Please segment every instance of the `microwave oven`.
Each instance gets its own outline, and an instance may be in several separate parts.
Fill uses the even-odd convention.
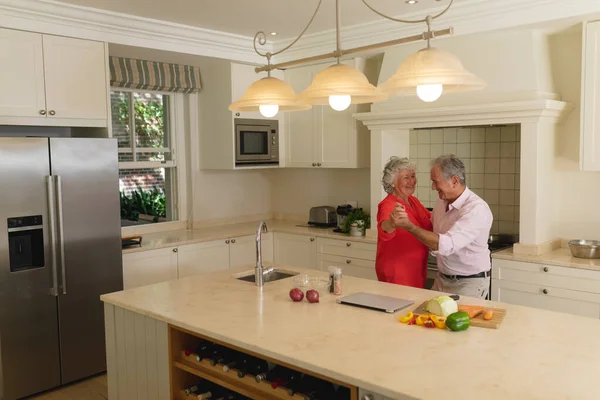
[[[234,118],[235,144],[235,165],[244,165],[279,164],[279,121],[267,119],[250,119]]]

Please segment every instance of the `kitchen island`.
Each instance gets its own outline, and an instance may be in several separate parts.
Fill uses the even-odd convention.
[[[462,333],[399,324],[398,317],[436,294],[435,292],[344,276],[344,294],[367,292],[413,300],[415,305],[394,315],[336,304],[334,295],[321,293],[319,304],[293,303],[287,294],[293,286],[292,278],[266,283],[262,289],[231,276],[251,269],[246,268],[217,272],[104,295],[106,319],[109,400],[178,399],[183,380],[178,372],[192,365],[183,361],[182,334],[208,339],[360,390],[361,400],[365,394],[375,395],[366,399],[470,399],[600,399],[600,387],[596,383],[600,368],[600,321],[593,319],[511,305],[464,298],[459,303],[478,304],[507,309],[507,315],[499,329],[470,328]],[[314,271],[282,267],[284,269],[310,273]]]

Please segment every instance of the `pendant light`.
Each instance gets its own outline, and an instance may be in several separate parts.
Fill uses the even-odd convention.
[[[335,110],[341,111],[347,109],[350,104],[370,103],[383,100],[390,95],[407,94],[415,94],[424,101],[429,102],[435,101],[444,93],[449,93],[483,89],[485,82],[465,69],[457,57],[447,51],[430,47],[430,39],[454,33],[452,28],[431,31],[431,23],[449,10],[455,0],[450,0],[448,6],[435,15],[416,20],[406,20],[389,17],[370,6],[366,0],[361,0],[367,7],[377,14],[392,21],[411,24],[418,23],[427,23],[427,31],[421,34],[342,51],[340,44],[340,27],[341,13],[340,0],[336,0],[336,50],[330,53],[292,61],[271,65],[271,57],[281,53],[293,46],[304,34],[312,23],[323,0],[319,0],[312,17],[304,29],[297,38],[284,48],[274,53],[261,53],[257,48],[257,44],[266,45],[266,34],[261,31],[255,35],[253,44],[256,53],[267,58],[268,65],[254,69],[257,73],[263,71],[269,72],[274,69],[282,69],[295,65],[335,58],[337,62],[317,74],[309,87],[293,99],[293,90],[288,84],[270,76],[253,83],[241,99],[229,106],[231,111],[253,111],[258,110],[266,117],[274,116],[278,111],[294,111],[307,109],[314,105],[329,105]],[[395,74],[379,88],[371,85],[365,75],[356,68],[339,63],[342,56],[421,40],[427,40],[427,47],[410,56],[400,64]]]
[[[342,53],[340,42],[341,9],[339,4],[340,0],[336,0],[336,50],[334,53],[337,58],[337,64],[332,65],[317,74],[314,78],[310,86],[303,91],[298,97],[301,102],[313,105],[325,105],[329,104],[333,110],[340,111],[346,110],[351,104],[356,104],[371,103],[377,101],[383,100],[389,96],[378,88],[369,83],[368,79],[361,71],[356,68],[340,63],[339,57]]]
[[[261,115],[267,118],[272,118],[279,112],[308,110],[312,107],[307,104],[302,104],[297,101],[297,97],[292,87],[287,83],[277,78],[270,76],[270,70],[268,76],[255,82],[249,87],[241,98],[229,106],[229,110],[235,112],[242,112],[259,111]]]
[[[391,95],[412,94],[416,93],[419,98],[426,102],[432,102],[436,100],[444,93],[455,93],[483,89],[486,85],[484,81],[465,69],[460,60],[450,52],[436,48],[430,47],[428,38],[428,47],[422,49],[406,58],[399,66],[395,74],[382,84],[382,89]],[[426,20],[429,28],[430,21]]]

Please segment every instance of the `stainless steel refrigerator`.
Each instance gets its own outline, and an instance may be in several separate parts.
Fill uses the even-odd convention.
[[[117,143],[113,139],[52,138],[0,138],[0,400],[13,400],[84,378],[106,370],[103,306],[99,298],[101,294],[122,290],[122,271]]]

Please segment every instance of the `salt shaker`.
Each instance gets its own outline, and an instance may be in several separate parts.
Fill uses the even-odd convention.
[[[342,268],[333,266],[328,267],[329,273],[329,292],[338,295],[342,294]]]

